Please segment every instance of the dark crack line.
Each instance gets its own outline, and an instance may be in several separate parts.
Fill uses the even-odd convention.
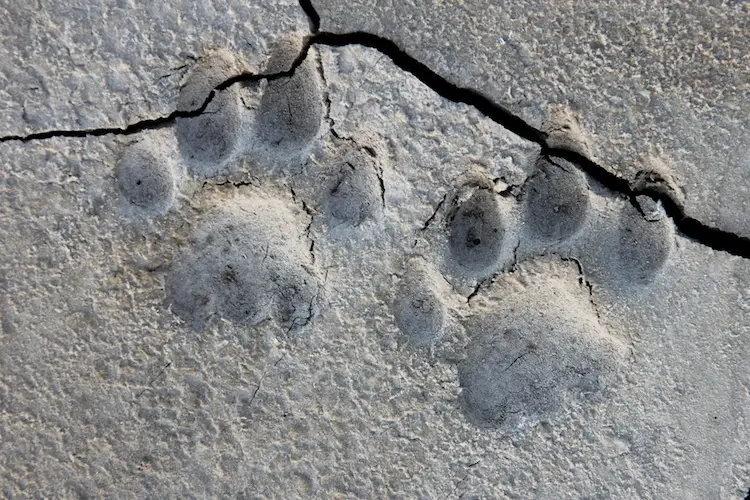
[[[106,127],[86,129],[64,129],[36,132],[26,135],[11,135],[0,137],[0,143],[17,141],[22,143],[59,138],[75,138],[98,137],[108,135],[117,135],[126,136],[136,134],[148,130],[159,129],[170,125],[180,118],[191,118],[196,117],[204,113],[209,105],[213,100],[217,92],[225,90],[238,83],[245,83],[258,82],[263,80],[272,81],[293,76],[297,68],[305,61],[313,40],[308,36],[299,55],[294,61],[289,70],[275,73],[252,73],[246,72],[235,75],[225,80],[214,87],[200,107],[190,110],[176,110],[165,116],[141,120],[122,127]]]
[[[390,59],[396,66],[415,77],[442,97],[452,102],[465,104],[471,106],[488,118],[503,126],[520,137],[539,144],[543,144],[546,138],[545,134],[530,125],[476,90],[455,85],[436,73],[427,66],[405,52],[392,41],[386,38],[366,32],[359,31],[355,32],[343,33],[318,32],[314,34],[311,40],[312,44],[334,47],[341,47],[351,45],[359,45],[374,49]]]
[[[136,396],[138,397],[142,396],[146,391],[150,390],[156,380],[160,378],[172,364],[172,361],[169,361],[160,371],[159,373],[150,380],[146,388],[145,388]]]
[[[627,196],[636,208],[635,195],[646,195],[662,203],[666,213],[673,221],[678,231],[684,236],[710,248],[744,258],[750,258],[750,238],[710,226],[685,214],[685,209],[661,187],[648,186],[635,189],[628,180],[612,172],[581,153],[563,148],[548,146],[547,135],[476,90],[455,85],[403,50],[395,42],[383,37],[362,31],[338,34],[319,31],[320,17],[312,4],[312,0],[300,0],[300,4],[310,20],[314,33],[311,43],[337,47],[355,44],[371,48],[390,58],[393,63],[404,71],[412,75],[441,96],[450,101],[469,105],[486,117],[520,137],[540,145],[544,155],[561,157],[576,164],[590,176],[610,190]]]
[[[376,175],[378,179],[381,197],[381,202],[384,210],[386,206],[386,190],[384,181],[382,168],[378,168],[376,171]]]
[[[447,193],[443,195],[443,196],[428,219],[424,222],[422,227],[419,229],[422,231],[426,230],[432,223],[443,205],[447,198]]]
[[[710,248],[744,258],[750,258],[750,238],[710,226],[686,215],[683,207],[660,187],[648,186],[635,189],[628,180],[608,170],[593,160],[578,152],[562,148],[547,146],[547,134],[535,128],[476,90],[453,84],[401,49],[391,40],[366,32],[335,33],[321,32],[312,36],[311,43],[335,47],[350,45],[360,45],[374,49],[388,57],[399,68],[415,77],[442,97],[452,102],[466,104],[494,122],[520,137],[537,144],[542,148],[541,155],[563,158],[576,164],[592,178],[611,191],[627,196],[636,207],[635,196],[645,195],[661,202],[666,212],[682,235]]]
[[[516,357],[501,373],[503,373],[507,371],[518,361],[530,353],[527,351],[528,352],[524,352]]]
[[[311,260],[313,265],[315,264],[316,258],[314,250],[315,246],[315,240],[312,236],[311,232],[315,214],[314,212],[304,200],[298,198],[297,194],[293,188],[289,187],[294,204],[299,203],[302,209],[309,217],[309,222],[303,232],[310,242],[308,250],[311,256]]]
[[[569,262],[574,262],[577,267],[579,275],[578,278],[579,284],[586,287],[588,291],[589,297],[589,301],[592,307],[597,318],[600,320],[602,319],[598,310],[598,307],[594,299],[594,288],[592,283],[586,278],[584,269],[583,265],[577,258],[571,257],[560,257],[562,261]]]
[[[330,129],[332,133],[335,137],[339,138],[339,137],[335,130],[335,123],[331,115],[332,104],[328,82],[324,70],[322,58],[318,57],[316,66],[320,77],[323,83],[325,90],[325,94],[324,98],[326,106],[325,119],[328,124]]]
[[[750,259],[750,239],[734,233],[710,226],[685,214],[685,208],[681,205],[660,186],[647,186],[640,188],[633,188],[626,179],[615,174],[578,152],[557,148],[548,148],[543,144],[542,154],[548,157],[558,157],[575,163],[592,178],[611,191],[626,195],[635,208],[641,211],[635,197],[639,195],[644,195],[662,203],[665,212],[672,220],[680,234],[714,250],[723,251],[742,258]]]
[[[321,22],[320,17],[313,5],[311,0],[299,0],[300,6],[305,13],[309,20],[311,31],[313,33],[318,33],[320,30],[320,26]]]
[[[300,53],[288,71],[272,74],[243,73],[232,77],[217,85],[200,108],[188,111],[175,111],[164,117],[143,120],[124,127],[118,127],[72,130],[57,130],[1,137],[0,142],[44,140],[59,137],[92,137],[108,135],[130,135],[149,129],[156,129],[167,125],[179,118],[188,118],[197,116],[204,112],[216,93],[238,83],[277,79],[292,76],[297,68],[306,58],[312,45],[338,47],[358,45],[374,49],[390,59],[399,68],[415,77],[442,97],[452,102],[468,105],[484,116],[518,136],[541,146],[543,155],[563,158],[576,164],[591,177],[611,191],[627,196],[636,207],[635,196],[645,195],[661,202],[664,209],[682,235],[710,248],[750,260],[750,238],[714,227],[686,215],[684,207],[659,187],[649,186],[634,188],[628,180],[608,170],[593,160],[578,152],[548,145],[546,135],[477,90],[455,85],[403,50],[394,42],[384,37],[361,31],[345,33],[320,32],[320,17],[314,7],[311,0],[300,0],[300,5],[310,21],[312,33],[306,40]]]
[[[490,282],[495,279],[496,274],[487,278],[478,281],[474,287],[472,291],[466,298],[467,305],[469,304],[473,298],[479,294],[481,290],[484,285]]]

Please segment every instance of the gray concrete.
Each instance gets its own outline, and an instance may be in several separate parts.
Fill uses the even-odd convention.
[[[467,2],[442,2],[433,0],[340,2],[336,0],[313,0],[322,20],[321,30],[340,32],[363,30],[385,36],[453,83],[482,91],[539,129],[557,105],[563,105],[579,118],[592,154],[605,166],[630,178],[655,162],[662,163],[677,175],[685,196],[688,215],[720,228],[750,236],[749,202],[750,198],[750,161],[747,152],[750,147],[750,7],[746,2],[620,1],[517,0],[506,2],[475,0]]]
[[[301,73],[314,86],[284,79],[232,85],[204,114],[133,134],[0,142],[0,497],[234,498],[744,498],[750,485],[750,260],[718,252],[681,236],[657,204],[639,197],[639,209],[560,158],[539,161],[540,146],[522,139],[467,106],[445,100],[372,48],[350,47],[311,49]],[[308,24],[297,4],[265,2],[213,6],[213,12],[236,23],[210,22],[207,4],[198,2],[167,8],[161,31],[144,10],[123,4],[118,22],[138,33],[176,34],[167,51],[139,38],[120,54],[142,54],[126,92],[133,95],[129,115],[115,111],[116,92],[96,84],[87,100],[51,84],[49,95],[25,94],[19,68],[52,71],[46,81],[108,75],[97,52],[84,56],[88,66],[54,70],[29,55],[5,60],[0,76],[11,82],[0,128],[11,134],[80,126],[74,115],[90,115],[93,126],[118,126],[137,117],[167,114],[236,71],[266,68],[270,48],[292,32],[299,40]],[[361,26],[386,32],[430,65],[462,69],[449,77],[474,79],[479,89],[512,75],[501,68],[517,63],[489,49],[511,50],[516,34],[494,39],[500,25],[531,33],[534,8],[511,7],[379,4],[368,12],[317,2],[325,30]],[[570,82],[593,90],[586,107],[576,104],[586,142],[574,143],[619,169],[615,156],[660,144],[665,109],[641,107],[629,144],[613,151],[623,123],[609,97],[633,80],[581,73],[618,46],[613,35],[589,52],[576,52],[579,29],[539,31],[537,38],[568,42],[546,80],[529,41],[526,80],[513,79],[514,109],[539,125]],[[732,170],[729,153],[707,167],[684,194],[686,204],[723,227],[746,227],[748,211],[736,193],[718,214],[709,195],[748,187],[748,172]],[[270,117],[263,102],[280,93],[287,104],[297,101],[303,91],[304,137],[290,151],[268,147],[268,132],[298,118],[292,105]],[[625,28],[647,33],[661,10],[619,5],[605,7],[634,16],[629,24],[599,12],[626,45]],[[107,32],[102,16],[72,23],[75,8],[49,22],[58,7],[45,5],[28,15],[76,33]],[[184,50],[204,62],[219,53],[227,65],[192,64],[167,85],[139,74],[167,71]],[[691,51],[692,65],[648,48],[669,63],[649,77],[667,79],[672,67],[701,78],[714,63]],[[673,154],[720,154],[701,141],[658,153],[683,182],[691,169],[675,164]],[[578,26],[568,7],[537,9],[540,18]],[[38,123],[19,121],[17,105],[25,100],[44,110]],[[559,141],[576,132],[575,116],[558,107],[552,125],[570,120]],[[700,136],[682,120],[688,101],[671,111],[670,125]],[[735,108],[747,109],[740,72],[724,82],[736,86]],[[14,4],[0,23],[24,26],[23,6]],[[67,44],[75,55],[97,46],[97,34]],[[728,32],[742,27],[742,16],[710,18]],[[714,128],[732,118],[713,108],[704,111]],[[685,43],[710,29],[698,23],[693,34],[668,31]],[[207,122],[221,127],[221,137],[200,138]],[[628,59],[610,54],[612,71],[626,71]],[[252,46],[239,45],[238,25],[250,31]],[[58,41],[32,38],[50,51]],[[208,147],[209,153],[197,159],[194,146]],[[471,41],[480,32],[489,40],[481,45]],[[30,35],[21,32],[5,49]]]
[[[122,127],[139,120],[167,115],[177,108],[178,92],[186,72],[196,59],[212,49],[228,48],[237,56],[242,71],[261,72],[271,48],[268,44],[281,34],[308,29],[308,21],[295,0],[267,2],[172,1],[143,4],[127,1],[101,0],[79,0],[71,2],[9,0],[0,5],[0,31],[3,35],[0,47],[0,136],[21,135],[50,130]]]

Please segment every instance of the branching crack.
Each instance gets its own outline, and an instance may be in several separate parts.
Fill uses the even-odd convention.
[[[313,5],[311,0],[299,0],[300,6],[305,13],[309,20],[311,31],[313,33],[318,33],[320,29],[320,23],[321,25],[320,17]]]
[[[292,76],[306,58],[312,45],[335,47],[358,45],[374,49],[390,59],[399,68],[415,77],[442,97],[452,102],[465,104],[473,108],[486,117],[522,138],[537,144],[542,147],[542,156],[563,158],[578,165],[582,170],[609,190],[625,195],[634,204],[636,195],[646,195],[661,203],[666,213],[673,221],[677,229],[682,235],[710,248],[750,260],[750,238],[714,227],[686,215],[684,206],[671,196],[669,189],[657,184],[630,181],[611,171],[579,152],[561,147],[554,147],[549,144],[547,134],[531,125],[479,91],[452,83],[404,51],[394,42],[384,37],[363,31],[344,33],[320,32],[320,17],[310,0],[300,0],[300,6],[309,19],[312,34],[305,39],[302,49],[289,70],[272,74],[241,73],[228,79],[216,86],[199,108],[188,111],[175,111],[164,117],[143,120],[124,127],[117,127],[71,130],[54,130],[22,135],[0,136],[0,143],[15,141],[25,142],[62,137],[81,137],[113,135],[130,135],[149,129],[155,129],[169,125],[177,119],[194,117],[203,113],[217,92],[228,88],[236,83],[278,79]]]

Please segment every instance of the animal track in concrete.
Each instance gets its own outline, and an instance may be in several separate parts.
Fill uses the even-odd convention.
[[[330,192],[327,204],[327,212],[333,219],[349,226],[356,227],[369,220],[375,220],[382,215],[383,205],[380,189],[378,171],[379,167],[376,157],[362,149],[352,148],[344,154],[337,167],[336,184]]]
[[[171,157],[164,152],[165,146],[157,140],[147,137],[142,140],[127,147],[124,151],[115,171],[117,186],[124,199],[128,202],[134,213],[150,217],[162,215],[170,209],[174,202],[177,190],[176,173],[176,167]]]
[[[618,228],[620,236],[617,256],[622,275],[630,282],[638,284],[646,284],[652,281],[657,273],[666,263],[673,245],[673,228],[669,219],[662,214],[659,206],[653,207],[654,201],[648,198],[642,202],[644,206],[652,207],[645,215],[628,205],[621,213]]]
[[[260,140],[272,153],[283,157],[296,155],[304,151],[312,142],[319,132],[323,118],[323,105],[321,84],[311,49],[307,47],[307,58],[295,68],[292,76],[268,82],[259,107],[257,121],[257,133]],[[279,73],[294,65],[296,59],[303,50],[304,42],[302,36],[292,35],[278,41],[268,60],[267,73]]]
[[[589,189],[584,175],[574,166],[563,161],[554,163],[541,156],[536,163],[536,170],[524,186],[525,212],[525,224],[531,236],[552,243],[559,243],[573,236],[583,225],[589,206]]]
[[[176,131],[181,152],[187,159],[192,171],[206,177],[216,176],[226,161],[230,159],[241,136],[242,124],[239,99],[236,87],[214,92],[213,98],[200,115],[176,119]],[[205,102],[212,93],[214,88],[235,72],[236,63],[232,54],[224,49],[203,56],[190,70],[180,91],[177,107],[178,111],[190,111]]]
[[[604,331],[588,301],[588,292],[572,278],[577,274],[577,269],[560,261],[527,262],[519,270],[488,286],[487,290],[471,303],[471,315],[467,321],[466,329],[470,339],[465,358],[459,365],[460,407],[469,420],[478,427],[511,429],[521,425],[552,418],[572,397],[595,401],[603,397],[614,379],[627,351],[621,341]]]
[[[574,316],[569,313],[591,302],[571,300],[564,288],[579,279],[558,282],[548,275],[530,292],[507,295],[494,311],[478,310],[473,321],[477,322],[467,360],[460,366],[461,404],[469,419],[481,426],[500,426],[512,422],[549,416],[561,406],[569,393],[596,394],[618,358],[616,344],[592,319],[590,310]],[[221,317],[240,325],[256,325],[273,317],[290,330],[304,327],[315,317],[321,286],[313,271],[309,246],[300,242],[304,227],[283,202],[257,190],[209,218],[195,237],[195,243],[175,261],[166,279],[167,297],[173,311],[199,330]],[[403,53],[391,42],[364,34],[346,36],[318,33],[305,43],[285,41],[269,63],[270,78],[259,108],[258,135],[279,156],[303,152],[318,135],[323,113],[320,84],[311,59],[306,59],[312,43],[333,45],[368,42],[449,100],[466,103],[515,132],[578,164],[609,188],[632,196],[637,192],[625,181],[613,176],[577,152],[559,149],[542,133],[529,127],[480,95],[451,85]],[[221,54],[202,60],[185,83],[178,108],[177,134],[190,159],[205,166],[204,175],[211,177],[230,156],[239,133],[238,103],[228,84],[243,81],[242,77],[226,77],[232,62]],[[497,270],[508,230],[505,214],[492,187],[479,185],[466,188],[466,196],[458,196],[448,219],[447,237],[450,255],[455,263],[479,279],[487,279]],[[577,172],[545,160],[542,169],[544,176],[565,186],[558,193],[540,176],[528,181],[528,214],[536,236],[563,242],[581,229],[588,205],[585,179]],[[650,220],[638,213],[627,213],[618,225],[619,263],[635,281],[649,280],[665,262],[671,242],[669,219]],[[429,345],[441,338],[446,311],[427,280],[412,285],[405,281],[392,308],[397,324],[413,345]],[[329,198],[329,212],[356,227],[367,217],[373,202],[352,203],[358,192],[373,199],[375,181],[369,173],[361,179],[351,176],[358,168],[348,165],[352,169],[340,171],[340,182]],[[102,135],[113,131],[100,130],[57,135]],[[638,188],[662,200],[651,183]],[[39,134],[21,140],[43,139],[47,135]],[[214,74],[221,75],[222,83],[210,81]],[[191,108],[203,99],[202,109]]]
[[[314,157],[309,160],[303,171],[287,179],[295,193],[304,201],[309,210],[319,213],[330,231],[329,236],[353,236],[366,229],[364,227],[382,220],[384,216],[385,200],[384,186],[382,180],[384,169],[388,168],[388,151],[380,135],[367,130],[360,130],[348,138],[344,139],[332,133],[325,144],[321,146]]]
[[[278,318],[280,324],[290,330],[297,330],[309,324],[317,313],[317,301],[321,291],[319,280],[312,269],[312,263],[304,231],[303,216],[292,211],[284,201],[255,188],[247,190],[208,218],[194,237],[193,245],[181,254],[173,264],[166,278],[167,303],[171,305],[173,311],[196,329],[204,328],[213,321],[224,318],[239,325],[252,326],[274,317]]]
[[[423,347],[433,345],[442,337],[447,321],[447,309],[442,297],[444,293],[439,285],[441,278],[435,270],[431,269],[428,263],[420,258],[413,258],[408,261],[405,275],[398,284],[392,303],[392,309],[396,324],[403,334],[410,345],[417,347]]]
[[[465,200],[459,200],[456,206],[448,218],[449,233],[448,238],[451,257],[458,265],[467,270],[470,274],[481,277],[492,273],[497,266],[506,229],[501,211],[497,201],[497,196],[491,189],[480,187],[474,189]]]

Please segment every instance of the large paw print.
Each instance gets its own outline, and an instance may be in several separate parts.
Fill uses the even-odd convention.
[[[435,224],[431,236],[435,247],[445,246],[444,259],[436,262],[456,285],[472,275],[476,284],[468,299],[468,308],[456,312],[463,320],[468,341],[458,368],[460,392],[459,406],[471,422],[480,427],[511,429],[529,423],[550,419],[569,401],[579,398],[597,402],[616,383],[627,354],[623,338],[610,334],[601,324],[591,296],[595,284],[635,293],[655,280],[670,255],[675,230],[657,202],[641,196],[636,207],[627,200],[597,193],[577,167],[563,159],[540,156],[516,197],[497,191],[489,178],[468,177],[456,188],[452,200],[442,210],[443,225]],[[401,282],[392,305],[395,322],[410,345],[432,346],[440,342],[441,325],[447,322],[443,304],[424,282],[438,283],[436,278],[416,280],[407,275]],[[415,335],[424,341],[413,342]]]
[[[579,397],[593,402],[608,389],[625,358],[627,350],[621,340],[611,335],[600,325],[584,290],[576,283],[577,269],[552,260],[547,262],[530,262],[513,276],[494,284],[488,291],[472,301],[472,313],[466,327],[471,340],[464,360],[459,364],[460,406],[471,422],[481,427],[514,427],[552,417],[569,400]]]
[[[295,224],[300,220],[281,199],[276,199],[257,189],[238,198],[219,210],[203,223],[190,248],[183,252],[172,266],[166,280],[167,298],[172,310],[196,328],[203,328],[212,320],[224,318],[240,325],[252,326],[275,317],[289,330],[304,327],[314,318],[321,286],[319,278],[312,269],[312,263],[303,229]]]

